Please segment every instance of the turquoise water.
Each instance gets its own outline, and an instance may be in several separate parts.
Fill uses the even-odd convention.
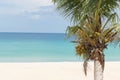
[[[48,61],[46,62],[53,61],[81,61],[81,58],[76,55],[75,52],[74,46],[76,45],[70,42],[71,40],[66,39],[65,35],[61,33],[0,33],[0,62],[41,62]],[[108,50],[105,50],[105,56],[107,61],[120,61],[120,50],[118,46],[117,47],[113,47],[113,45],[109,45]]]

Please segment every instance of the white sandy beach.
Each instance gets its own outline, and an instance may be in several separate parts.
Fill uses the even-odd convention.
[[[88,75],[86,78],[83,72],[83,67],[82,62],[40,62],[38,63],[0,63],[0,80],[93,80],[93,63],[90,63],[88,69]],[[120,80],[120,62],[106,62],[106,64],[104,74],[104,80]]]

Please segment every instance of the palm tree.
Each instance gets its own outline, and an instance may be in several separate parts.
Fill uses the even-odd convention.
[[[76,50],[77,54],[84,58],[84,65],[83,63],[84,69],[85,74],[87,74],[87,64],[89,60],[93,60],[94,62],[94,80],[103,80],[104,62],[105,57],[104,56],[104,50],[110,42],[112,42],[117,39],[118,31],[117,33],[116,27],[118,27],[118,18],[116,10],[120,5],[120,0],[53,0],[57,9],[61,13],[66,17],[68,17],[70,18],[72,23],[73,23],[73,26],[69,26],[67,29],[68,33],[68,35],[72,35],[76,36],[76,40],[74,41],[72,41],[76,43]]]

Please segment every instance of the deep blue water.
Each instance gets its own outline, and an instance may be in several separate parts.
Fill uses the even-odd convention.
[[[70,42],[72,40],[66,39],[66,38],[65,34],[59,33],[0,33],[0,62],[41,62],[48,61],[46,62],[53,61],[81,61],[81,58],[79,57],[75,54],[75,51],[74,46],[76,45]],[[112,45],[109,45],[107,50],[103,51],[105,52],[105,57],[107,61],[120,61],[120,49],[117,45],[116,47]]]

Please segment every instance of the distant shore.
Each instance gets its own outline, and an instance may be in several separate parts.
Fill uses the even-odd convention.
[[[34,63],[30,62],[32,63],[0,63],[0,80],[93,80],[93,62],[90,62],[88,66],[88,75],[86,76],[84,75],[83,68],[83,62],[32,62]],[[104,80],[120,80],[120,74],[119,76],[120,70],[120,62],[106,62],[104,74]]]

